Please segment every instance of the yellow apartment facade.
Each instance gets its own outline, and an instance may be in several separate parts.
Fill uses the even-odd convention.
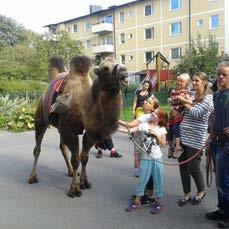
[[[90,14],[54,24],[46,25],[49,29],[49,33],[55,33],[61,30],[69,32],[72,38],[82,41],[85,47],[85,53],[95,59],[100,60],[107,56],[112,56],[127,67],[130,74],[134,74],[146,69],[146,62],[158,52],[162,53],[169,62],[171,67],[175,65],[180,56],[188,49],[193,39],[197,38],[199,33],[204,43],[208,39],[209,35],[213,35],[218,45],[219,52],[224,52],[229,53],[229,21],[227,16],[229,12],[229,0],[138,0],[116,6],[112,6],[107,9],[103,9],[97,6],[90,6],[91,11]]]

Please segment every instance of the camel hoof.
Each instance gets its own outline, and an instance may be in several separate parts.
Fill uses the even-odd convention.
[[[37,176],[32,176],[34,177],[30,177],[28,181],[29,184],[38,183],[39,182],[39,178],[38,180]]]
[[[85,188],[85,183],[80,183],[79,186],[81,190],[85,190],[86,186]]]
[[[92,183],[86,180],[85,183],[85,188],[87,189],[91,189],[92,185],[90,184]]]
[[[68,196],[72,198],[76,197],[80,197],[82,195],[82,191],[78,190],[72,190],[72,189],[68,192]]]
[[[91,185],[92,186],[90,182],[86,180],[82,181],[81,181],[79,185],[80,189],[82,190],[87,189],[91,189]]]

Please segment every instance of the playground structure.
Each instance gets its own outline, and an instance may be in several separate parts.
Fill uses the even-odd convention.
[[[172,77],[171,71],[169,69],[169,64],[170,64],[166,58],[159,52],[157,52],[152,58],[147,61],[146,66],[146,75],[145,77],[141,82],[138,87],[137,90],[141,88],[142,84],[146,81],[150,81],[152,85],[153,90],[156,92],[157,92],[160,90],[160,86],[161,82],[164,82],[167,87]],[[153,61],[155,60],[156,58],[156,69],[149,69],[149,64]],[[166,65],[166,70],[162,70],[161,67],[161,61],[163,61]]]

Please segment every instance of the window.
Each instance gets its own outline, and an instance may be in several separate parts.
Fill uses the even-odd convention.
[[[112,24],[113,22],[113,20],[112,15],[107,16],[105,18],[105,22],[108,23]]]
[[[133,38],[133,34],[131,32],[128,36],[129,39],[132,39]]]
[[[133,60],[133,56],[131,55],[129,55],[129,61],[132,61]]]
[[[199,27],[203,27],[204,26],[203,19],[201,19],[197,21],[197,26]]]
[[[85,30],[89,31],[90,29],[91,31],[91,23],[92,22],[89,21],[85,22]]]
[[[174,10],[182,8],[181,7],[181,0],[170,0],[170,6],[171,10]]]
[[[145,39],[149,39],[154,38],[154,28],[153,27],[145,29]]]
[[[113,45],[113,37],[111,36],[107,36],[106,39],[106,44],[111,45]]]
[[[125,55],[120,55],[120,60],[121,64],[125,64]]]
[[[145,53],[145,62],[148,62],[152,57],[153,59],[154,53],[153,51],[148,51],[146,52]]]
[[[78,26],[79,25],[75,24],[74,23],[73,28],[74,33],[77,33],[78,31]]]
[[[175,48],[171,49],[171,59],[179,59],[181,55],[181,48]]]
[[[120,12],[119,17],[119,22],[124,22],[124,12]]]
[[[153,13],[152,5],[149,5],[145,6],[145,16],[151,16]]]
[[[120,35],[120,44],[124,44],[125,42],[125,35],[126,34],[122,33]]]
[[[175,22],[171,24],[171,30],[170,33],[171,31],[171,36],[174,36],[182,34],[181,33],[181,22]]]
[[[132,11],[129,11],[127,14],[128,17],[131,17],[132,15]]]
[[[219,20],[218,15],[213,15],[211,16],[210,17],[210,29],[217,29],[219,26]]]
[[[91,49],[92,45],[91,44],[91,40],[87,40],[86,39],[85,44],[86,49]]]
[[[71,27],[67,27],[67,30],[70,34],[71,31]]]
[[[106,43],[106,37],[101,37],[101,45],[105,45]]]

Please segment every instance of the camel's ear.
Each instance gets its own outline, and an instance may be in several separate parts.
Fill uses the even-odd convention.
[[[99,75],[99,68],[95,67],[97,68],[94,68],[93,72],[95,73],[93,74]]]

